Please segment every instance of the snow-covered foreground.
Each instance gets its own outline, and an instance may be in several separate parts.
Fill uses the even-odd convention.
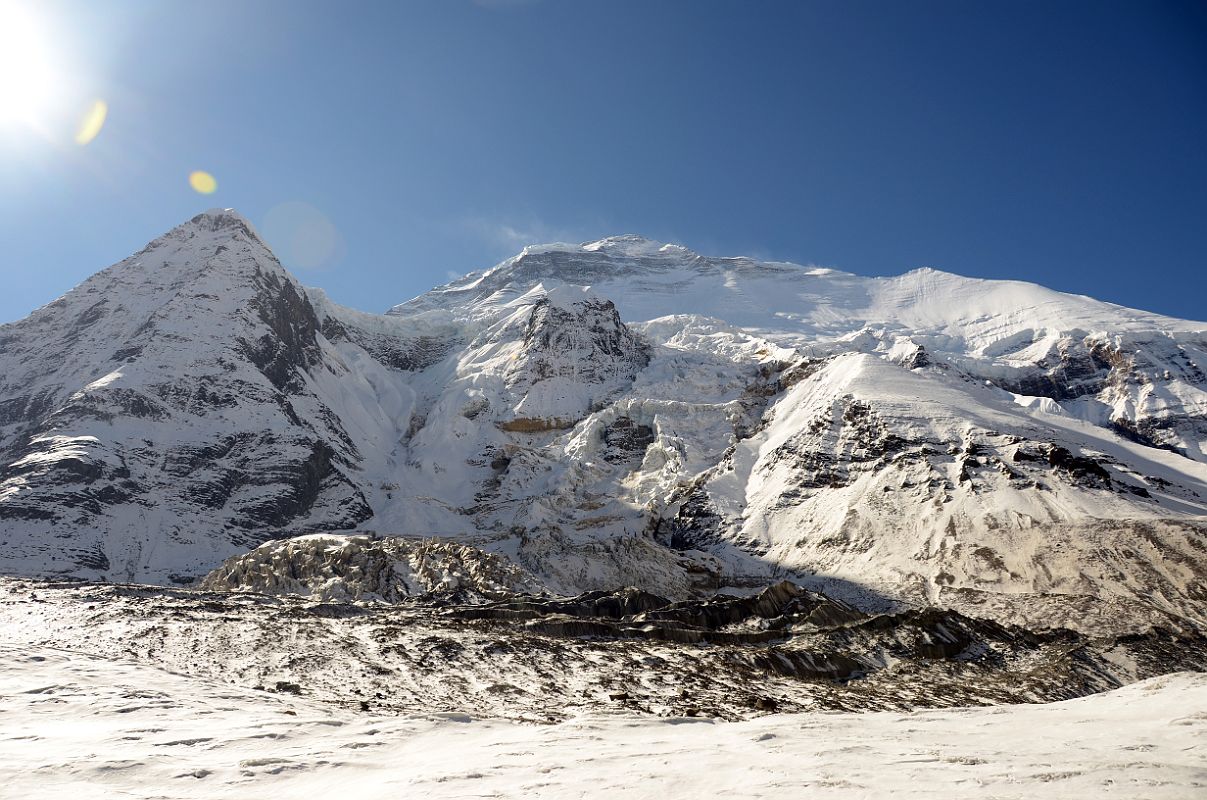
[[[388,717],[326,706],[286,695],[252,691],[86,654],[46,648],[0,647],[0,785],[5,797],[48,798],[322,797],[329,791],[359,797],[784,797],[785,791],[808,789],[807,797],[1052,797],[1190,798],[1207,796],[1207,675],[1184,673],[1153,679],[1113,692],[1061,703],[896,713],[774,715],[737,723],[592,715],[553,726],[528,726],[456,715]]]

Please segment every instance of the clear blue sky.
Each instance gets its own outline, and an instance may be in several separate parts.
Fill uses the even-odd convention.
[[[235,206],[263,229],[273,209],[313,209],[329,220],[338,241],[322,265],[292,254],[284,259],[306,284],[324,287],[338,302],[381,311],[457,274],[492,265],[531,240],[588,240],[626,231],[683,243],[709,255],[743,254],[831,266],[866,275],[896,274],[923,265],[974,276],[1022,279],[1177,316],[1207,319],[1207,6],[1200,2],[888,2],[561,1],[309,2],[302,0],[41,0],[32,4],[55,54],[63,54],[62,95],[108,102],[107,124],[88,146],[9,128],[0,139],[0,321],[20,317],[190,216],[211,206]],[[190,189],[187,175],[198,168],[216,176],[219,190],[207,197]]]

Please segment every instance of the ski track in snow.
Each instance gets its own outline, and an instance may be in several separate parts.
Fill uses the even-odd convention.
[[[776,715],[735,723],[689,718],[580,717],[558,725],[521,725],[458,714],[390,717],[339,709],[293,697],[253,691],[78,652],[38,647],[0,647],[0,785],[6,798],[245,798],[267,792],[274,798],[317,797],[332,791],[362,798],[411,797],[783,797],[785,792],[804,791],[809,798],[976,796],[990,798],[1197,798],[1207,793],[1207,676],[1180,672],[1107,693],[1062,703],[896,713],[828,713]]]

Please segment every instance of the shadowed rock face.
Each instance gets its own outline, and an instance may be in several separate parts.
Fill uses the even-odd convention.
[[[676,550],[705,550],[722,542],[724,533],[731,525],[712,504],[706,491],[697,485],[685,489],[675,514],[657,518],[654,527],[654,535],[659,541]]]
[[[1019,394],[1047,397],[1057,400],[1072,399],[1100,392],[1111,378],[1112,370],[1120,369],[1125,372],[1130,365],[1104,343],[1091,340],[1079,341],[1065,339],[1059,343],[1055,352],[1017,375],[995,381],[1008,390]]]
[[[1207,340],[1202,334],[1179,337],[1154,333],[1144,335],[1124,335],[1111,337],[1087,336],[1081,339],[1063,338],[1053,351],[1032,365],[1016,367],[1007,374],[986,373],[985,378],[994,384],[1017,394],[1049,398],[1060,401],[1096,396],[1108,401],[1129,396],[1137,389],[1159,387],[1174,381],[1193,387],[1207,387],[1207,373],[1199,363],[1207,349]],[[1207,436],[1207,423],[1200,414],[1189,413],[1174,406],[1148,418],[1135,418],[1134,413],[1118,409],[1111,414],[1110,425],[1121,435],[1144,444],[1186,454],[1183,442],[1203,441]]]
[[[606,449],[604,458],[614,463],[621,463],[635,459],[640,459],[655,439],[654,432],[650,426],[638,423],[628,417],[620,417],[604,428],[603,436]]]
[[[516,418],[501,422],[504,430],[531,432],[569,427],[628,386],[650,362],[650,347],[623,323],[612,301],[591,298],[557,304],[546,298],[535,302],[529,315],[520,350],[504,376],[508,387],[520,400],[516,407]]]
[[[1044,463],[1056,470],[1061,470],[1072,478],[1085,484],[1096,485],[1109,488],[1111,480],[1109,472],[1097,461],[1091,458],[1075,456],[1067,449],[1059,446],[1048,445],[1039,447],[1037,452],[1031,452],[1021,447],[1014,452],[1013,460],[1018,463],[1037,462]]]
[[[246,356],[281,392],[297,392],[303,388],[302,375],[318,364],[321,358],[316,336],[319,331],[319,322],[309,300],[283,275],[257,271],[254,280],[258,290],[248,306],[269,330],[254,342],[244,342]]]

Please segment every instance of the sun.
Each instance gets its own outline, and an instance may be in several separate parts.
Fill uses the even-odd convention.
[[[47,117],[53,108],[59,84],[53,65],[50,48],[41,27],[26,5],[4,0],[0,0],[0,123],[9,124],[18,123],[35,127],[45,123]]]

